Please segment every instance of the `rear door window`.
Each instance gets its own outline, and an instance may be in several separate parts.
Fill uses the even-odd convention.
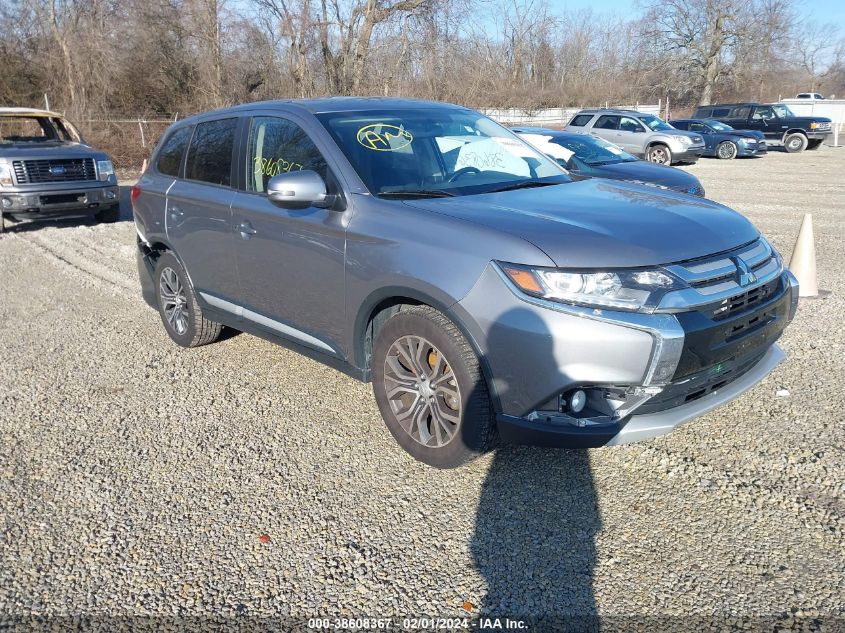
[[[578,114],[570,121],[569,125],[573,126],[577,126],[581,127],[586,125],[594,116],[591,114]]]
[[[177,177],[179,176],[180,169],[183,155],[191,135],[193,127],[182,127],[172,132],[164,143],[158,157],[156,164],[157,171],[162,174]]]
[[[185,178],[218,185],[231,186],[232,157],[235,141],[237,122],[237,118],[228,118],[201,123],[197,125],[190,145],[185,173]]]
[[[619,116],[603,115],[597,121],[593,127],[599,129],[604,129],[615,130],[618,128],[619,120]]]
[[[751,111],[751,106],[740,106],[735,108],[729,113],[732,118],[743,119],[747,119]],[[728,116],[728,110],[726,109],[724,115],[718,115],[721,116]]]
[[[303,170],[311,170],[317,172],[326,182],[328,173],[327,163],[321,152],[302,128],[292,121],[278,117],[254,117],[251,122],[247,152],[246,174],[247,178],[247,191],[266,193],[269,180],[275,175]]]

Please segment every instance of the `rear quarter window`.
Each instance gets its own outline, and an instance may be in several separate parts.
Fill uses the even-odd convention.
[[[183,155],[191,135],[192,127],[183,127],[173,131],[164,142],[158,156],[156,163],[156,170],[163,175],[178,177]]]
[[[217,185],[230,186],[231,182],[232,157],[238,120],[237,118],[228,118],[200,123],[196,126],[189,150],[185,173],[185,178]]]
[[[589,114],[578,114],[570,121],[569,125],[574,126],[578,126],[580,127],[584,126],[592,119],[593,115]]]

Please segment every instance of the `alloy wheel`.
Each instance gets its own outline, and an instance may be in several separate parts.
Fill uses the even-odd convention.
[[[389,349],[384,364],[384,388],[390,408],[400,426],[415,441],[425,446],[439,448],[449,443],[455,436],[460,426],[462,397],[458,382],[446,358],[431,342],[420,336],[403,336],[394,342]]]
[[[736,153],[736,148],[731,142],[721,144],[718,149],[719,159],[729,159],[734,157]]]
[[[178,335],[184,335],[188,328],[188,312],[186,292],[178,274],[170,266],[161,270],[159,285],[159,291],[162,310],[169,325]]]
[[[666,150],[660,147],[656,147],[650,151],[650,158],[651,162],[658,164],[667,164],[668,158]]]

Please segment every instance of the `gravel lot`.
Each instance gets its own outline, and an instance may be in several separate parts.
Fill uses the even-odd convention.
[[[843,522],[845,474],[845,386],[845,337],[841,324],[845,306],[845,149],[823,147],[819,151],[727,162],[705,159],[689,169],[703,180],[708,196],[746,213],[788,259],[804,212],[814,213],[820,287],[833,292],[824,300],[802,300],[796,320],[781,341],[790,358],[760,385],[733,403],[654,442],[609,449],[566,451],[505,447],[460,470],[440,472],[414,462],[396,446],[380,419],[369,386],[252,336],[240,335],[188,352],[170,343],[156,313],[140,299],[134,261],[134,230],[130,221],[101,227],[75,222],[17,225],[0,240],[0,621],[30,614],[92,616],[270,615],[293,618],[273,621],[284,629],[318,616],[465,616],[464,602],[472,603],[472,614],[549,618],[537,630],[560,626],[559,616],[601,615],[606,627],[633,628],[629,616],[653,617],[650,629],[744,620],[752,625],[774,616],[781,626],[840,631],[845,617]]]

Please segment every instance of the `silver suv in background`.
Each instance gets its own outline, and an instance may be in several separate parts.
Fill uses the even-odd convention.
[[[583,110],[576,114],[565,128],[569,132],[594,135],[616,144],[627,152],[655,163],[667,165],[678,163],[695,163],[704,154],[705,146],[703,137],[699,134],[678,130],[658,117],[632,110],[602,108]]]
[[[0,108],[0,231],[4,230],[4,216],[27,219],[94,214],[97,220],[106,222],[117,221],[119,214],[119,202],[117,180],[112,163],[106,154],[89,146],[75,127],[59,113],[23,108]]]
[[[191,347],[216,341],[224,325],[290,347],[372,384],[376,401],[390,434],[415,458],[438,467],[456,467],[491,447],[497,434],[505,441],[575,448],[627,443],[657,436],[734,398],[761,380],[784,356],[775,342],[795,313],[798,285],[768,242],[745,217],[715,202],[671,191],[598,178],[574,181],[558,164],[498,124],[471,109],[447,104],[396,99],[337,98],[250,104],[194,116],[171,126],[131,195],[138,238],[137,260],[143,298],[159,311],[165,331],[177,345]],[[278,391],[302,389],[300,385],[280,383]]]

